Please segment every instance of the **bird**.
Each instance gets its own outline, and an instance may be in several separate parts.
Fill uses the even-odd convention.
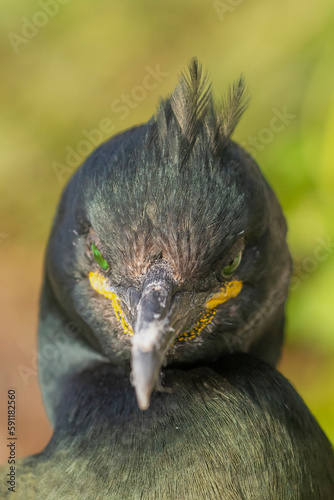
[[[267,363],[247,353],[223,354],[219,360],[208,365],[166,367],[164,384],[167,391],[153,392],[150,406],[145,412],[139,409],[129,378],[119,366],[108,363],[100,363],[69,379],[63,390],[62,404],[58,408],[54,433],[47,447],[39,454],[20,460],[17,464],[17,483],[14,497],[20,500],[67,500],[71,499],[146,500],[332,500],[334,496],[334,458],[332,446],[301,398],[285,377]],[[10,498],[11,492],[6,491],[3,481],[0,487],[1,498]]]
[[[185,71],[181,73],[174,91],[159,103],[156,113],[148,122],[121,133],[100,145],[74,174],[65,188],[56,213],[46,251],[39,329],[39,371],[44,403],[51,422],[55,419],[63,379],[77,374],[97,363],[108,361],[123,367],[131,379],[140,409],[147,410],[153,389],[161,389],[161,375],[163,367],[214,361],[227,352],[249,352],[275,366],[280,356],[284,333],[284,310],[291,270],[291,258],[286,240],[287,226],[279,201],[254,160],[231,137],[249,101],[243,75],[232,84],[219,105],[215,101],[209,77],[194,57]]]
[[[170,96],[161,100],[155,115],[146,123],[115,136],[97,148],[71,178],[61,198],[46,249],[39,327],[39,376],[46,411],[54,428],[52,439],[42,452],[17,462],[17,498],[27,500],[70,498],[125,500],[269,499],[330,500],[334,492],[334,460],[332,446],[299,395],[275,367],[281,354],[284,328],[284,310],[291,270],[291,258],[286,241],[287,226],[279,202],[252,157],[230,138],[248,103],[243,76],[232,85],[220,105],[216,105],[207,75],[194,57]],[[0,486],[1,499],[10,495],[4,484]]]

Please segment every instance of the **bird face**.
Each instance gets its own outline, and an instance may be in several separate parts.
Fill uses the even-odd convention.
[[[131,130],[109,141],[96,150],[71,180],[63,196],[48,247],[47,269],[55,294],[68,316],[83,321],[85,340],[114,362],[131,360],[133,380],[140,409],[148,408],[151,393],[158,380],[163,364],[203,362],[216,359],[225,351],[249,351],[272,325],[279,322],[287,291],[286,275],[290,268],[290,259],[285,240],[286,224],[277,200],[251,157],[229,139],[242,104],[242,91],[240,82],[231,93],[229,106],[234,112],[219,118],[213,108],[211,93],[205,90],[197,63],[193,62],[188,80],[184,75],[170,99],[161,104],[157,116],[145,125]],[[272,292],[279,290],[283,295],[283,302],[273,303],[271,309],[253,329],[248,317],[260,310],[264,301],[270,300]]]
[[[218,307],[239,294],[242,288],[242,280],[233,279],[233,275],[240,263],[244,246],[242,237],[234,244],[233,257],[221,268],[220,279],[216,273],[196,283],[197,289],[183,277],[175,273],[168,255],[153,259],[151,263],[142,270],[137,280],[132,282],[129,286],[113,285],[113,280],[108,277],[109,264],[93,242],[91,246],[93,258],[98,269],[90,271],[88,275],[91,287],[99,294],[110,302],[122,333],[127,336],[131,336],[132,352],[132,375],[137,394],[139,406],[143,409],[147,408],[151,391],[158,378],[161,367],[165,359],[181,358],[188,359],[181,354],[184,350],[183,343],[193,340],[195,346],[202,343],[201,332],[211,324],[217,312]]]

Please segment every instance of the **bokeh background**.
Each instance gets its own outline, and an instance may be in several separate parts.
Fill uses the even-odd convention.
[[[42,405],[36,372],[36,334],[44,249],[59,196],[71,174],[95,145],[117,132],[147,120],[154,111],[160,96],[172,92],[180,71],[195,54],[209,70],[217,99],[241,72],[245,73],[252,101],[234,137],[255,156],[281,202],[289,224],[288,238],[296,267],[287,310],[287,342],[279,368],[294,384],[329,437],[334,442],[334,172],[333,164],[334,108],[333,62],[334,6],[332,0],[205,0],[172,0],[168,2],[148,0],[113,2],[102,0],[36,0],[3,1],[0,19],[1,95],[0,134],[2,160],[0,166],[1,195],[0,199],[1,321],[0,462],[6,461],[6,393],[12,386],[17,392],[17,412],[18,454],[22,456],[41,451],[52,433]]]

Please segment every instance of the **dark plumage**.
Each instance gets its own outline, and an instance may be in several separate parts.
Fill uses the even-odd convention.
[[[251,157],[230,139],[246,104],[242,79],[234,85],[220,108],[215,108],[207,82],[195,59],[170,98],[162,101],[155,117],[144,125],[129,130],[100,146],[74,175],[63,194],[47,248],[39,337],[40,378],[46,408],[55,428],[51,442],[41,454],[22,461],[17,468],[17,499],[165,499],[330,500],[333,496],[333,453],[329,442],[296,392],[273,367],[279,358],[283,336],[284,310],[291,264],[285,239],[286,225],[279,203]],[[160,385],[149,406],[152,390],[156,384]],[[130,361],[135,392],[130,385]],[[237,350],[255,354],[231,354]],[[160,375],[162,365],[166,366],[162,381]]]
[[[247,102],[242,79],[234,85],[220,107],[214,105],[211,90],[196,61],[192,60],[188,74],[182,76],[172,96],[162,101],[155,116],[148,123],[125,132],[102,144],[73,176],[63,194],[53,226],[47,250],[39,336],[41,382],[45,404],[52,422],[59,398],[62,376],[74,375],[97,361],[106,360],[122,365],[129,373],[131,356],[133,379],[139,404],[143,409],[147,408],[151,392],[158,379],[161,365],[215,360],[224,352],[247,351],[275,365],[280,355],[283,336],[284,310],[291,265],[289,252],[285,241],[286,225],[279,203],[253,159],[230,138]],[[230,276],[220,273],[242,255],[240,265]],[[95,262],[91,243],[102,253],[105,270]],[[68,324],[76,324],[76,335],[71,334]],[[54,355],[49,354],[54,345]]]
[[[169,392],[153,393],[150,407],[145,413],[139,410],[128,377],[109,364],[103,364],[80,374],[64,386],[62,403],[57,412],[55,432],[47,448],[40,454],[23,460],[17,466],[17,500],[66,500],[70,499],[151,500],[332,500],[334,496],[334,459],[331,445],[300,397],[284,377],[265,363],[246,354],[227,355],[210,367],[195,367],[191,369],[167,369],[165,373],[165,385]],[[6,497],[3,483],[0,487],[1,498]]]

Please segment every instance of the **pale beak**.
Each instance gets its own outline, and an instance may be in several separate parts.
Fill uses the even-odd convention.
[[[169,319],[172,296],[172,281],[165,278],[150,279],[145,282],[140,300],[137,307],[137,316],[132,344],[132,384],[135,388],[138,405],[143,411],[148,408],[152,391],[157,383],[165,355],[174,339],[175,332],[170,326]]]

